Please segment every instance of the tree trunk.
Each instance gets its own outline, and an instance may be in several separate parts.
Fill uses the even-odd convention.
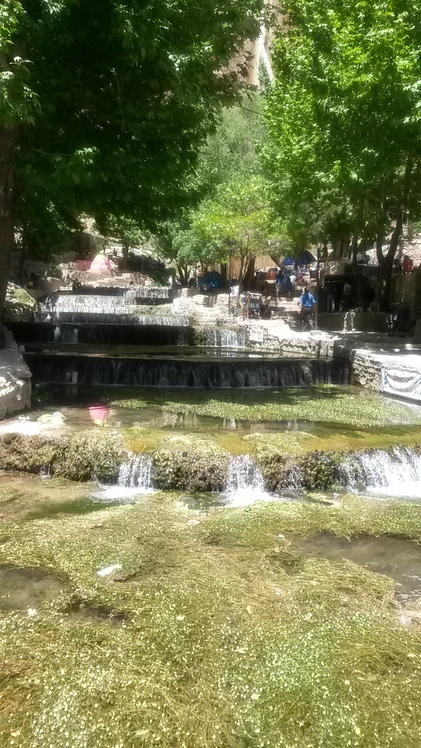
[[[393,258],[389,259],[388,255],[382,259],[380,267],[380,282],[379,305],[380,312],[387,312],[389,309],[391,286],[391,281],[393,265]]]
[[[129,244],[128,242],[123,240],[122,247],[122,256],[123,260],[122,267],[123,270],[127,270],[128,268],[129,248],[130,250]]]
[[[15,197],[13,167],[13,159],[16,140],[16,133],[15,129],[4,126],[0,128],[0,318],[2,313],[9,275],[12,253],[14,245],[14,217]]]
[[[188,265],[182,265],[178,264],[177,267],[178,274],[180,282],[183,287],[187,287],[188,286],[189,276],[189,269]]]
[[[351,248],[352,268],[355,275],[357,272],[357,262],[358,244],[359,236],[357,231],[356,230],[352,237]]]
[[[255,267],[255,258],[253,257],[246,262],[244,270],[243,285],[246,288],[251,286],[253,280]]]
[[[391,238],[389,249],[386,256],[382,255],[381,248],[377,243],[377,254],[380,267],[380,286],[379,305],[380,311],[385,312],[389,311],[392,272],[393,268],[393,263],[399,244],[402,233],[403,223],[403,215],[401,211]]]
[[[19,282],[21,286],[25,286],[26,282],[26,270],[27,248],[25,239],[22,236],[21,251],[19,261]]]

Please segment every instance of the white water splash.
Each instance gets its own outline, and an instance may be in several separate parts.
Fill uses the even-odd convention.
[[[211,347],[234,349],[242,348],[246,346],[247,338],[247,332],[243,329],[234,329],[219,327],[206,327],[203,332],[206,346]]]
[[[152,459],[150,455],[137,455],[133,454],[127,462],[123,463],[120,467],[117,485],[111,486],[103,486],[100,491],[94,493],[91,497],[104,501],[118,502],[133,499],[138,496],[146,495],[154,492],[152,477]]]
[[[350,490],[364,490],[371,493],[383,496],[421,499],[421,455],[410,448],[399,447],[389,450],[375,450],[357,455],[344,461],[341,466],[342,482]]]
[[[257,501],[272,501],[276,498],[265,490],[264,479],[260,469],[249,455],[244,454],[230,459],[227,478],[227,487],[225,492],[226,502],[226,506],[236,507],[240,507],[252,505]]]

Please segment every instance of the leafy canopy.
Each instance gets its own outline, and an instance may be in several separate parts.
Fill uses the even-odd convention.
[[[142,0],[54,0],[4,0],[0,9],[0,131],[14,131],[15,201],[14,222],[35,239],[37,234],[43,242],[42,228],[60,220],[71,226],[82,211],[105,224],[108,216],[134,218],[142,227],[154,225],[186,202],[185,176],[195,163],[198,149],[215,123],[218,110],[238,96],[238,83],[244,70],[245,59],[234,68],[229,61],[240,52],[246,39],[258,35],[261,0],[197,0],[194,4],[179,0],[146,1]],[[0,160],[5,158],[0,137]]]
[[[277,208],[287,221],[291,230],[305,242],[356,234],[362,240],[384,237],[402,216],[402,212],[415,216],[420,214],[421,134],[421,67],[419,51],[421,43],[421,8],[407,0],[379,0],[374,2],[343,0],[285,0],[285,23],[278,30],[273,62],[277,81],[267,97],[266,116],[268,141],[264,151],[264,162],[273,184]]]

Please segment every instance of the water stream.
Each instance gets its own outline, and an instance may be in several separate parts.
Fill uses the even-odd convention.
[[[257,501],[273,501],[276,497],[265,490],[264,478],[260,469],[249,455],[245,454],[230,458],[228,466],[227,481],[227,485],[225,493],[225,505],[233,507],[241,507],[253,504]]]
[[[397,447],[390,450],[372,450],[353,455],[345,459],[340,468],[341,480],[346,488],[352,491],[363,491],[382,496],[421,499],[421,452],[410,448]]]
[[[131,503],[137,497],[148,495],[154,492],[152,476],[152,459],[150,455],[138,454],[140,455],[131,454],[127,462],[122,463],[120,467],[117,484],[112,486],[102,486],[99,490],[92,493],[92,498],[105,502]]]

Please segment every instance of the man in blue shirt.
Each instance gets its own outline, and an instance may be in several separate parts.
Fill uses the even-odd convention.
[[[299,317],[302,322],[313,312],[314,307],[316,303],[314,296],[310,292],[306,286],[303,293],[300,297],[299,302]]]

